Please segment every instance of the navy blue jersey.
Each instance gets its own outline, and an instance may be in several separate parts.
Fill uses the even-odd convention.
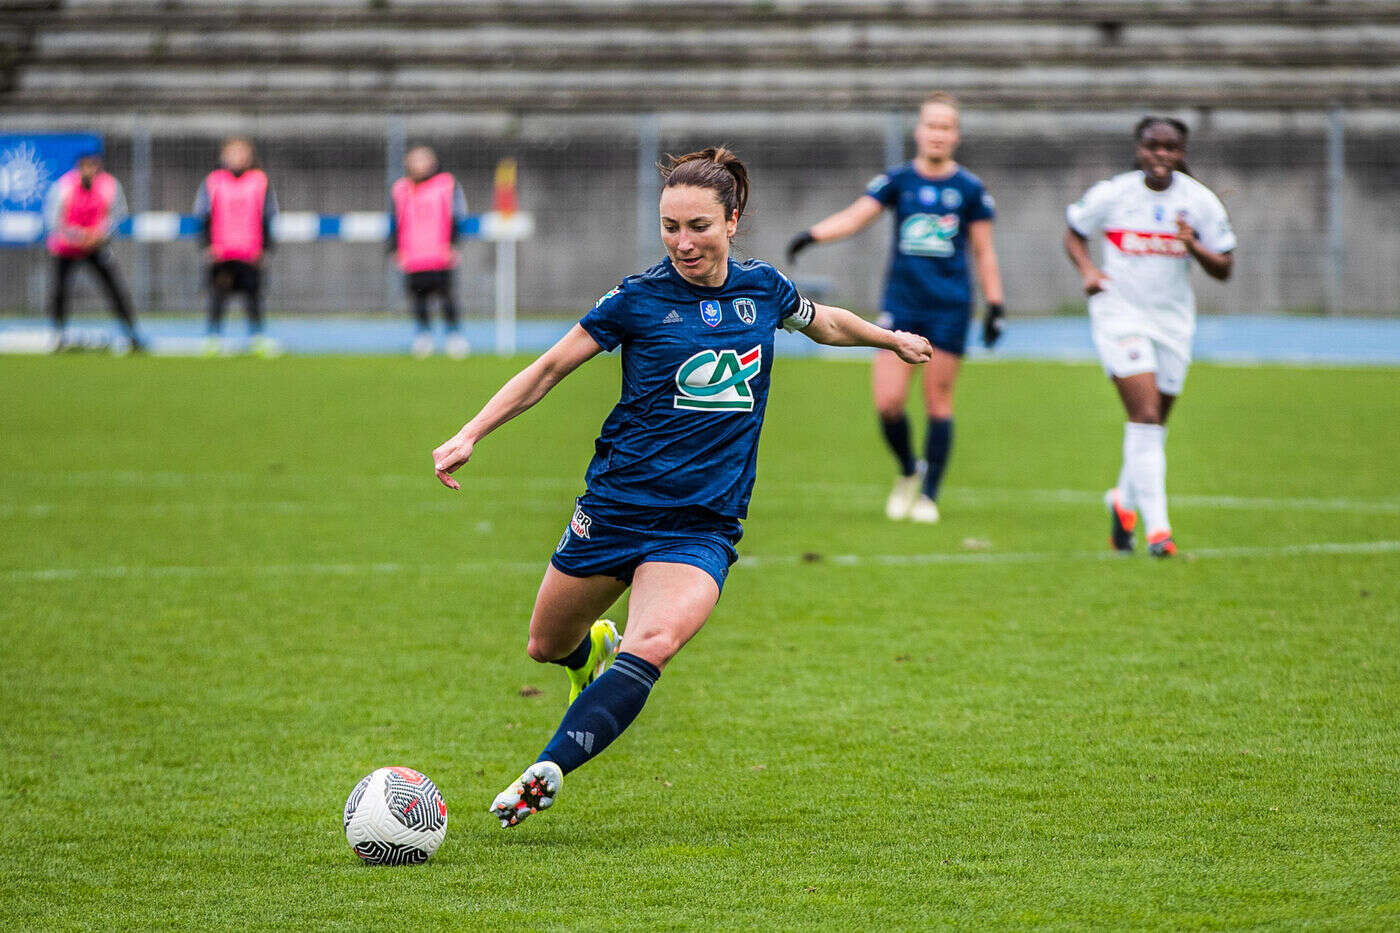
[[[744,518],[755,478],[757,447],[769,389],[776,328],[801,329],[812,321],[813,309],[785,276],[763,261],[729,262],[726,284],[713,289],[688,283],[667,259],[641,274],[627,278],[602,298],[579,323],[605,351],[622,346],[622,389],[619,401],[603,424],[586,477],[589,497],[646,508],[701,508],[725,517]]]
[[[967,308],[971,302],[971,285],[967,257],[967,227],[971,222],[994,218],[994,202],[978,177],[960,167],[947,178],[931,179],[919,174],[909,162],[871,180],[866,193],[894,212],[894,237],[881,309],[896,314]]]

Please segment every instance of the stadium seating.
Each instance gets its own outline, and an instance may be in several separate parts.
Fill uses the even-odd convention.
[[[260,0],[10,0],[0,25],[0,112],[194,109],[226,104],[231,97],[248,109],[373,111],[403,107],[530,111],[689,108],[905,107],[932,85],[955,91],[972,105],[1006,107],[1132,106],[1148,98],[1162,105],[1284,108],[1304,98],[1352,106],[1391,106],[1400,100],[1400,5],[1388,0],[1067,0],[858,0],[644,3],[627,0],[520,0],[458,4],[404,0],[324,0],[277,3]]]

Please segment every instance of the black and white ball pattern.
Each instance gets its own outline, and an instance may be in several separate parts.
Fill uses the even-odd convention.
[[[417,864],[426,861],[439,847],[446,833],[446,806],[435,784],[420,772],[404,767],[379,768],[362,779],[351,792],[344,809],[344,828],[351,847],[366,864],[385,865]]]

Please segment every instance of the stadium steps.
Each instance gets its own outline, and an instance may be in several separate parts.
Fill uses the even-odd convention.
[[[1158,63],[1275,66],[1389,65],[1400,61],[1400,26],[1136,26],[1122,30],[1108,43],[1099,25],[817,25],[806,27],[733,27],[718,48],[711,33],[691,29],[661,32],[634,27],[622,30],[596,27],[536,28],[493,25],[436,29],[426,34],[416,27],[375,25],[356,29],[236,27],[214,31],[187,27],[43,30],[28,52],[32,67],[174,68],[252,64],[298,67],[393,67],[403,64],[422,65],[529,68],[576,67],[607,71],[641,67],[666,69],[679,62],[760,66],[921,66],[935,60],[991,66],[1072,65],[1091,60],[1106,64]]]
[[[1016,107],[1134,106],[1139,104],[1287,108],[1308,100],[1372,107],[1400,105],[1400,4],[1391,0],[906,0],[897,3],[842,0],[646,4],[620,0],[522,0],[454,5],[383,0],[276,3],[244,0],[12,0],[0,41],[0,112],[218,108],[339,111],[461,109],[522,111],[861,107],[875,109],[907,107],[932,86],[953,90],[973,105]]]
[[[1186,25],[1205,23],[1371,23],[1400,21],[1400,8],[1391,0],[684,0],[660,5],[650,0],[480,0],[468,3],[422,2],[415,0],[194,0],[7,0],[7,9],[17,16],[35,16],[60,27],[119,25],[162,27],[180,19],[212,28],[251,23],[292,26],[315,22],[328,26],[387,24],[431,26],[497,23],[530,25],[593,24],[617,26],[645,22],[664,29],[732,26],[739,21],[807,25],[823,21],[878,23],[934,22],[1167,23]]]

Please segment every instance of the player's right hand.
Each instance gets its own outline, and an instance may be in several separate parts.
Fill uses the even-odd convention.
[[[445,486],[454,490],[460,489],[460,485],[450,474],[456,471],[459,467],[468,462],[473,451],[474,441],[460,432],[432,452],[436,478]]]
[[[1095,268],[1093,271],[1084,275],[1082,279],[1085,295],[1090,296],[1098,294],[1104,290],[1105,285],[1109,280],[1107,275]]]
[[[932,357],[932,346],[926,338],[920,335],[902,331],[893,331],[896,342],[894,352],[905,362],[911,364],[920,364],[928,362]]]
[[[786,254],[787,260],[790,264],[794,262],[799,252],[816,242],[810,231],[804,231],[791,239],[787,247]]]

